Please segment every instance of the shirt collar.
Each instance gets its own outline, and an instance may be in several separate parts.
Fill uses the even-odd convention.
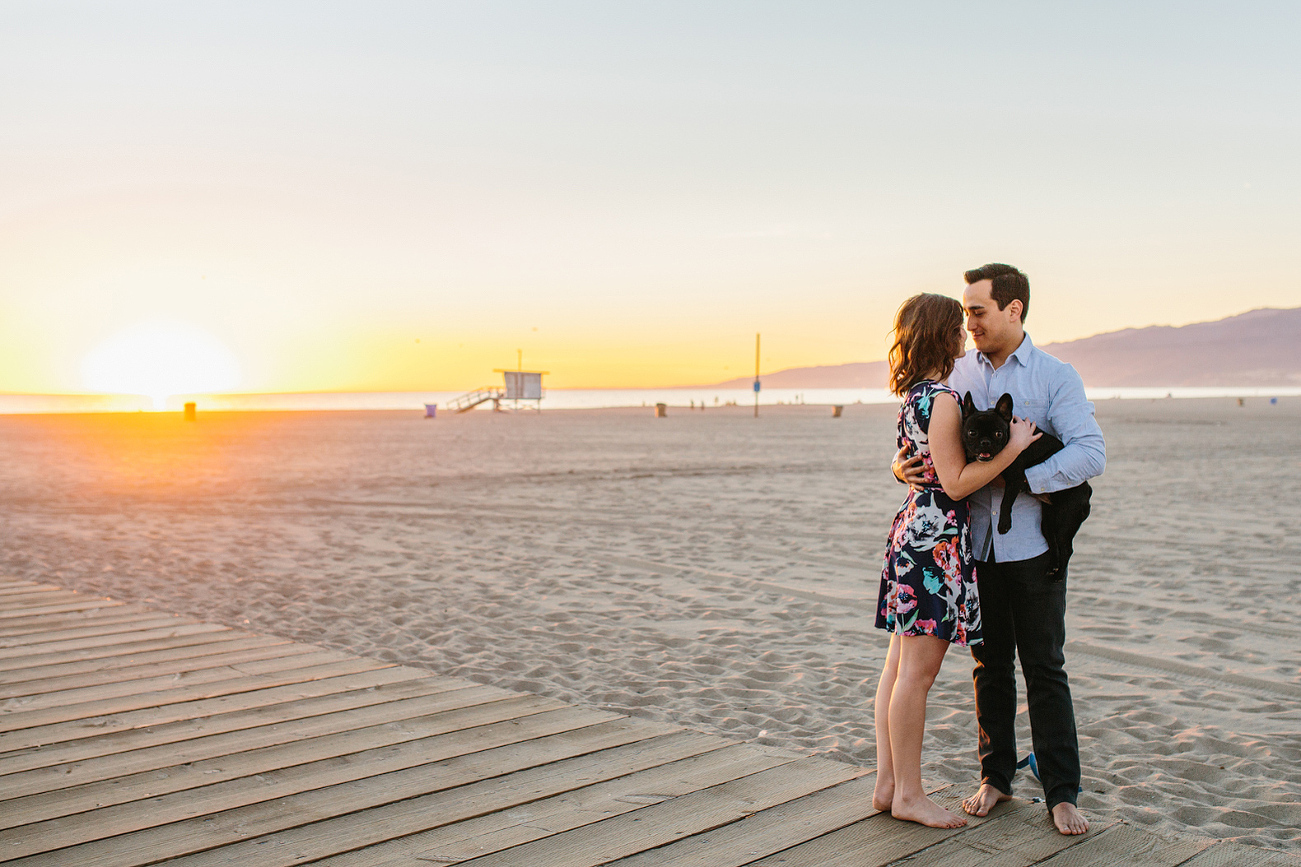
[[[1034,345],[1030,336],[1028,333],[1024,333],[1023,340],[1018,347],[1009,355],[1008,360],[1014,359],[1023,367],[1027,367],[1031,355],[1034,350]],[[977,351],[977,356],[980,362],[984,365],[992,369],[992,365],[985,353]]]

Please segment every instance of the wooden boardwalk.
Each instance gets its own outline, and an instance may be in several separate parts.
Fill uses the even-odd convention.
[[[862,867],[899,863],[943,867],[1248,865],[1299,867],[1301,858],[1210,840],[1169,841],[1125,825],[1101,822],[1083,839],[1053,834],[1042,806],[1016,800],[959,831],[937,831],[893,820],[870,809],[871,772],[855,766],[483,685],[26,582],[0,580],[0,863],[50,867],[237,864],[246,867],[310,864],[346,867],[455,864],[532,867],[695,865],[702,867]]]

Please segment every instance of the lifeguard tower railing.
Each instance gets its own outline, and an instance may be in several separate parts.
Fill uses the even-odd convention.
[[[447,404],[447,409],[459,414],[473,409],[483,403],[492,400],[494,410],[499,409],[500,401],[506,396],[506,391],[503,387],[491,386],[485,386],[451,400]]]

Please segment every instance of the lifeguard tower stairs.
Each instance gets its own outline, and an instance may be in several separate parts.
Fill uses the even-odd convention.
[[[488,401],[492,402],[494,411],[500,411],[503,399],[513,401],[517,409],[520,401],[533,401],[535,409],[540,409],[540,403],[545,393],[542,387],[542,376],[547,375],[547,371],[500,370],[493,371],[504,374],[504,386],[485,386],[448,401],[447,408],[457,414],[469,411]]]
[[[494,411],[500,411],[500,401],[506,396],[506,391],[503,387],[485,386],[450,400],[446,407],[457,414],[469,411],[488,401],[492,401]]]

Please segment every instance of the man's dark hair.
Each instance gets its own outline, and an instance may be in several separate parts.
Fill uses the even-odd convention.
[[[964,273],[964,279],[968,285],[987,279],[992,281],[991,295],[1001,311],[1013,300],[1019,300],[1022,304],[1020,319],[1023,323],[1028,312],[1029,300],[1029,285],[1027,277],[1015,267],[999,263],[991,263]]]

